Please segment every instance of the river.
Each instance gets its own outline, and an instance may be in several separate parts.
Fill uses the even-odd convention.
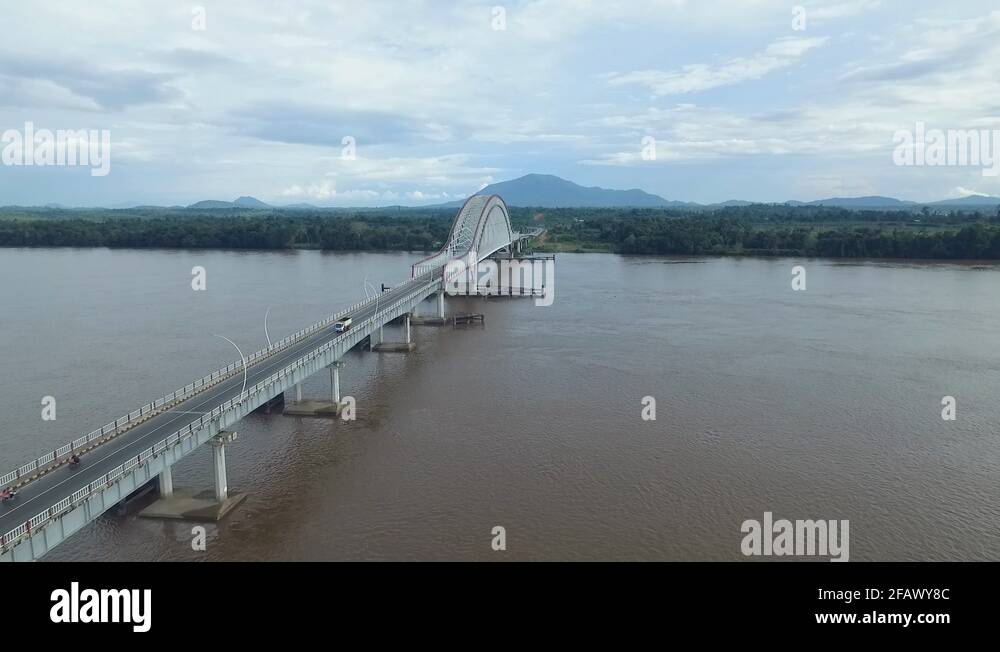
[[[417,349],[411,354],[351,352],[341,373],[342,391],[358,400],[355,423],[255,414],[238,424],[239,439],[228,450],[229,484],[249,497],[219,525],[209,526],[206,551],[191,550],[191,524],[106,515],[47,556],[46,560],[741,560],[742,522],[772,511],[774,518],[850,520],[850,560],[1000,560],[1000,268],[995,265],[779,259],[634,257],[597,254],[559,254],[552,306],[536,306],[531,299],[449,299],[449,308],[485,313],[484,327],[413,327]],[[226,335],[246,352],[265,346],[264,315],[274,340],[364,297],[364,279],[389,285],[405,277],[419,254],[58,249],[1,249],[0,290],[0,470],[5,471],[238,358]],[[211,453],[207,446],[177,465],[174,486],[209,488],[212,482]],[[303,385],[306,397],[329,394],[329,375],[319,373]],[[497,524],[506,529],[506,552],[491,549],[492,531]],[[56,420],[41,420],[43,396],[56,398]],[[190,288],[194,266],[206,268],[207,290]],[[957,419],[942,420],[942,398],[956,398]],[[791,289],[795,265],[806,270],[806,290]],[[656,400],[656,420],[642,419],[644,396]]]

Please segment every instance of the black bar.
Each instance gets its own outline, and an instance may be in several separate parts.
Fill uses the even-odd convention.
[[[996,618],[994,588],[1000,578],[999,564],[913,563],[750,562],[746,563],[564,563],[421,563],[417,564],[291,563],[203,564],[195,563],[101,564],[13,564],[4,569],[5,584],[17,592],[8,602],[6,633],[13,635],[80,638],[137,637],[131,623],[52,623],[53,591],[60,589],[116,589],[150,589],[150,634],[159,642],[188,636],[199,618],[209,619],[215,632],[225,640],[235,631],[250,630],[256,635],[293,636],[297,642],[327,635],[330,627],[347,627],[375,612],[394,628],[440,626],[442,621],[487,623],[496,636],[502,636],[506,626],[571,617],[572,623],[562,622],[568,636],[620,622],[635,628],[661,622],[664,637],[687,633],[807,633],[814,642],[825,636],[878,637],[933,637],[990,631]],[[911,616],[909,625],[892,622],[817,624],[817,615],[853,614],[856,619]],[[930,615],[950,622],[918,625],[914,618]]]

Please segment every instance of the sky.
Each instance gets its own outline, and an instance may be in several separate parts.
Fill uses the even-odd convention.
[[[872,195],[927,201],[977,194],[1000,195],[1000,176],[985,176],[977,165],[905,166],[894,163],[895,134],[924,122],[928,129],[1000,130],[1000,12],[995,1],[852,0],[812,1],[733,0],[311,1],[250,0],[205,2],[36,0],[4,3],[4,37],[0,43],[0,133],[86,129],[110,135],[107,175],[82,165],[0,165],[0,205],[130,206],[140,204],[174,205],[251,195],[269,203],[356,206],[437,204],[465,197],[489,184],[531,173],[554,174],[584,185],[643,190],[671,199],[708,203],[733,199],[777,201]]]

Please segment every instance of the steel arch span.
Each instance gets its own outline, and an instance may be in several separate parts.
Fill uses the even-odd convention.
[[[474,252],[478,262],[501,250],[510,246],[523,236],[513,230],[510,221],[508,208],[500,195],[474,195],[468,198],[456,215],[451,228],[448,239],[440,251],[412,265],[411,275],[415,277],[432,270],[444,267],[449,261],[466,258]]]

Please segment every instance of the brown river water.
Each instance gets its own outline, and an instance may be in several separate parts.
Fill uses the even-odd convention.
[[[358,400],[355,423],[255,414],[238,424],[239,440],[227,449],[230,486],[249,497],[219,525],[209,526],[206,551],[191,550],[191,524],[106,515],[45,557],[53,560],[741,560],[741,523],[772,511],[776,518],[850,520],[850,560],[1000,560],[1000,266],[968,264],[731,258],[668,258],[562,254],[557,258],[554,303],[542,308],[528,299],[449,299],[449,309],[485,313],[484,327],[413,327],[417,348],[412,354],[351,352],[341,373],[342,391]],[[233,338],[246,352],[265,345],[264,314],[274,340],[364,297],[363,279],[391,284],[405,277],[419,254],[290,252],[113,251],[101,249],[0,249],[0,470],[5,471],[232,361],[236,351],[216,334]],[[175,487],[210,488],[212,451],[206,446],[177,465]],[[306,397],[329,394],[329,375],[319,373],[303,385]],[[191,291],[191,268],[206,267],[208,290]],[[40,420],[42,396],[57,398],[57,420]],[[790,287],[795,264],[807,269],[807,290]],[[944,396],[956,397],[957,420],[941,419]],[[507,551],[493,551],[491,530],[505,527]],[[640,417],[646,396],[656,398],[656,421]]]

